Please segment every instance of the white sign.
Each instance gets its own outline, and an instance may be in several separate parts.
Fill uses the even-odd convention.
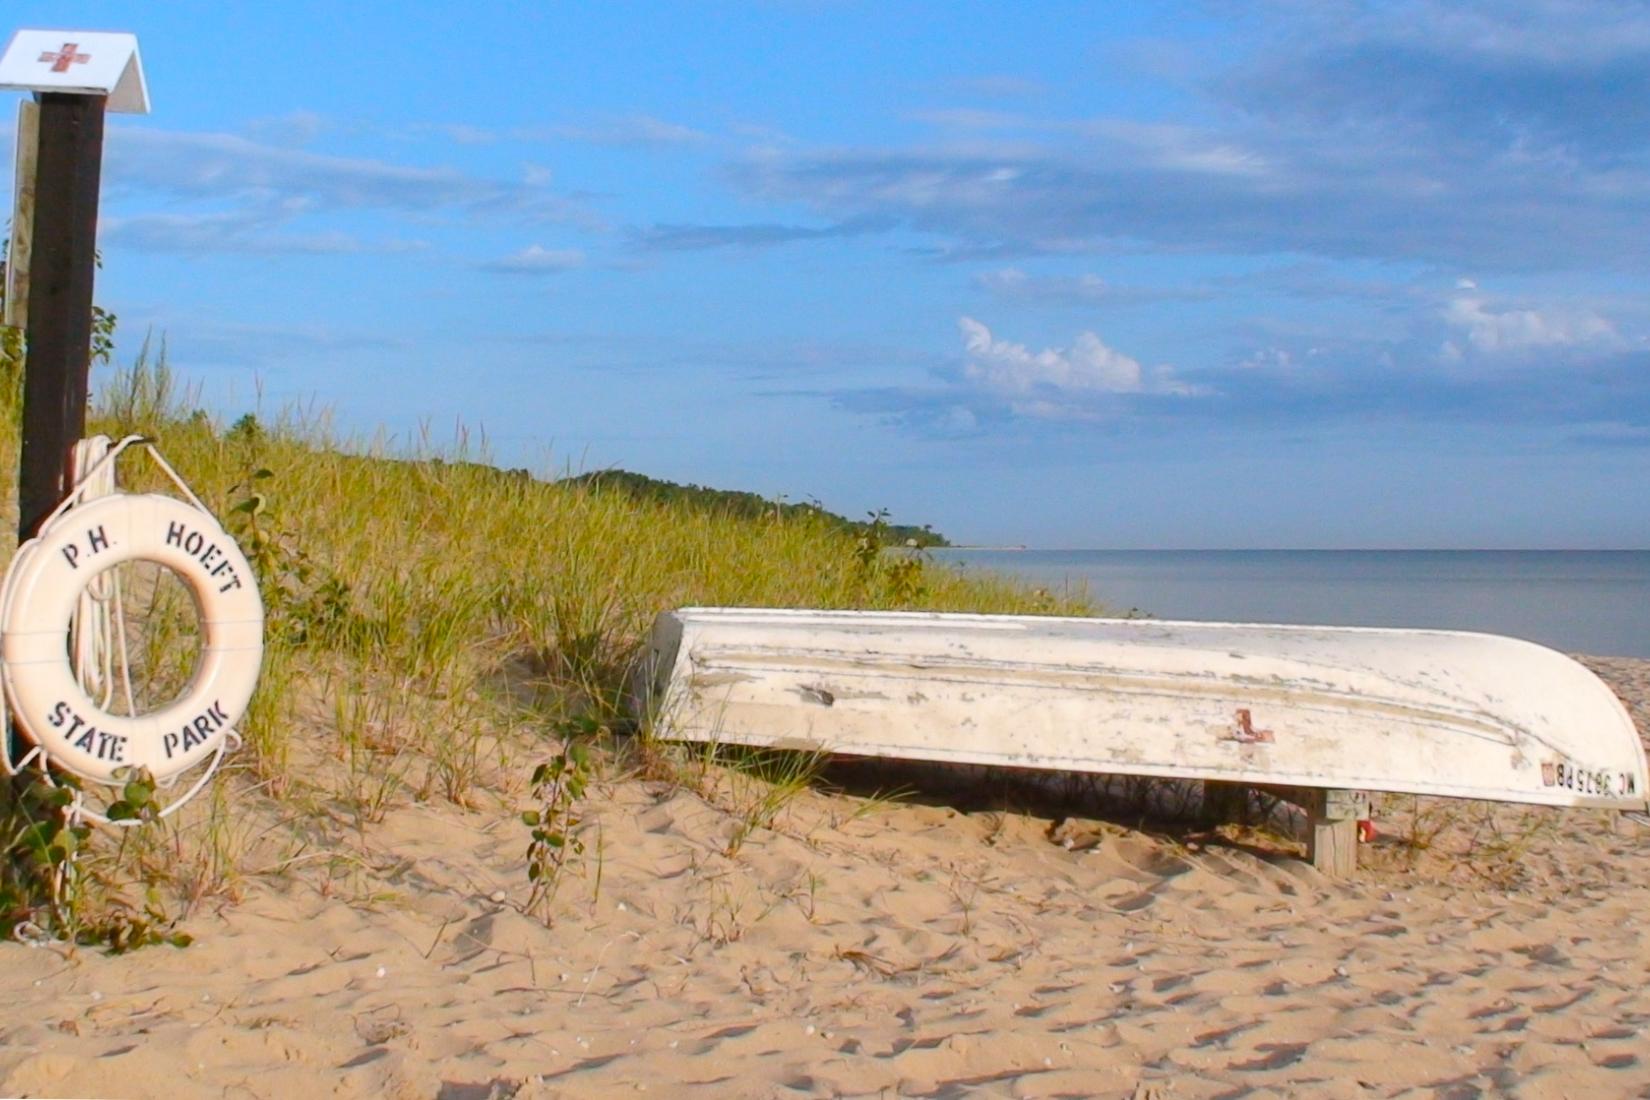
[[[23,30],[16,31],[0,60],[0,89],[8,89],[108,96],[106,109],[111,112],[149,114],[150,106],[136,38],[133,34],[64,30]]]

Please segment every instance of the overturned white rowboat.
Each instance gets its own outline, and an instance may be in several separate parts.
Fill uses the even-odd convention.
[[[1461,632],[950,614],[688,608],[658,616],[635,698],[660,737],[857,755],[1345,790],[1390,791],[1644,812],[1650,783],[1641,739],[1622,703],[1591,671],[1562,654],[1522,640]]]

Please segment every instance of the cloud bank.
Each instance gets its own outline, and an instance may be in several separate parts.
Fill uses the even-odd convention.
[[[1642,270],[1650,256],[1642,199],[1650,190],[1650,10],[1639,4],[1559,2],[1520,5],[1413,2],[1400,4],[1270,5],[1224,11],[1232,22],[1219,45],[1243,44],[1237,61],[1211,57],[1183,91],[1198,101],[1182,124],[1103,116],[1065,117],[969,108],[926,111],[931,136],[910,144],[761,148],[729,167],[729,179],[752,199],[802,205],[830,220],[869,219],[933,236],[942,255],[1023,257],[1144,248],[1246,255],[1295,254],[1422,263],[1494,273],[1593,267]]]

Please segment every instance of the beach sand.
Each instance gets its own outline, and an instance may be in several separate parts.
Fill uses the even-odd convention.
[[[583,872],[563,880],[552,928],[524,915],[526,830],[508,804],[470,812],[438,802],[395,808],[341,858],[299,853],[286,872],[244,878],[237,901],[198,906],[185,925],[195,944],[119,955],[1,946],[0,1093],[19,1096],[314,1097],[868,1096],[1378,1097],[1602,1097],[1650,1095],[1650,830],[1609,814],[1388,798],[1356,881],[1330,882],[1299,861],[1287,838],[1248,830],[1214,836],[1057,814],[1042,806],[932,796],[883,803],[808,791],[728,857],[740,792],[711,801],[679,786],[635,778],[594,790]],[[1631,705],[1641,729],[1650,730],[1650,661],[1586,659]]]

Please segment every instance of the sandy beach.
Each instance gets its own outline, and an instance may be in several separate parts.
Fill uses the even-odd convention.
[[[244,877],[234,897],[203,901],[184,925],[196,943],[117,956],[9,944],[0,949],[8,1009],[0,1019],[0,1092],[17,1096],[202,1096],[584,1097],[648,1093],[671,1096],[1358,1097],[1602,1097],[1650,1095],[1650,829],[1605,814],[1387,798],[1356,881],[1330,882],[1299,861],[1286,837],[1229,830],[1217,835],[1061,814],[1002,787],[966,799],[932,792],[890,802],[808,791],[727,856],[739,792],[709,799],[679,785],[636,777],[594,791],[583,872],[562,882],[552,928],[524,914],[526,829],[503,802],[471,811],[435,802],[395,808],[343,858],[291,857],[283,872]],[[1586,659],[1631,706],[1641,729],[1650,729],[1650,661]]]

